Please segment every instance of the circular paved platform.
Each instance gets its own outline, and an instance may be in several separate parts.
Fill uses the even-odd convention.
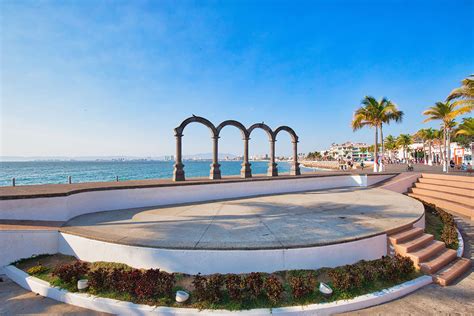
[[[166,207],[132,209],[93,213],[80,216],[69,221],[61,228],[62,232],[98,240],[127,245],[169,249],[212,249],[219,250],[252,249],[279,249],[308,247],[339,243],[366,238],[415,222],[423,215],[424,210],[421,203],[404,195],[381,189],[350,188],[277,195]]]

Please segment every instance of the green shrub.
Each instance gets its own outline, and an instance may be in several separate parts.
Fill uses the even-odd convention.
[[[98,292],[107,290],[109,286],[108,280],[109,280],[110,275],[109,271],[104,268],[101,267],[89,272],[88,277],[88,282],[89,286],[94,292]]]
[[[457,248],[458,244],[458,236],[456,228],[453,226],[449,226],[445,225],[442,230],[441,237],[442,241],[450,248]]]
[[[247,288],[249,292],[250,297],[255,298],[257,298],[260,294],[262,290],[263,282],[262,274],[258,272],[252,272],[245,277],[245,283]]]
[[[197,301],[201,302],[218,303],[222,298],[222,287],[224,284],[224,277],[220,274],[214,274],[207,277],[208,278],[204,277],[199,273],[194,276],[193,282],[192,282],[195,289],[193,293]]]
[[[207,282],[206,278],[204,277],[199,273],[198,274],[194,276],[192,283],[194,287],[193,295],[196,299],[197,301],[202,302],[207,300],[206,290],[206,286]]]
[[[232,300],[239,301],[243,298],[246,289],[244,280],[240,275],[232,274],[228,274],[226,277],[225,282],[226,288],[228,292],[229,296]]]
[[[212,303],[216,303],[220,301],[222,298],[222,288],[224,284],[224,277],[220,274],[213,274],[208,277],[206,289],[208,298],[208,301]]]
[[[62,281],[70,284],[75,283],[82,278],[88,273],[89,269],[87,262],[77,261],[73,263],[62,264],[54,268],[53,275],[59,277]]]
[[[315,285],[315,280],[312,274],[307,274],[309,275],[301,275],[291,276],[288,281],[291,288],[291,293],[293,297],[293,298],[298,299],[305,297],[313,293]]]
[[[282,284],[279,279],[275,276],[274,275],[270,275],[264,280],[263,287],[265,291],[267,297],[272,304],[277,304],[280,299],[281,299],[284,289]]]
[[[45,273],[49,271],[49,269],[40,264],[37,265],[32,267],[27,270],[27,273],[31,275],[35,275]]]
[[[344,267],[339,267],[329,271],[328,274],[331,279],[332,283],[335,288],[340,290],[345,291],[351,288],[352,286],[352,279],[350,271]]]

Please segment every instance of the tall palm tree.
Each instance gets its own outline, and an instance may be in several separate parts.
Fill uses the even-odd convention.
[[[384,141],[385,147],[389,152],[389,159],[392,159],[392,151],[397,148],[396,141],[395,137],[391,135],[388,135],[385,139]]]
[[[432,166],[433,162],[432,148],[434,139],[436,138],[435,135],[435,131],[433,128],[429,128],[425,130],[425,136],[428,143],[429,152],[428,159],[428,165]]]
[[[434,142],[433,140],[434,145],[438,144],[439,155],[437,163],[441,162],[439,161],[444,161],[445,158],[444,157],[442,148],[443,140],[443,130],[441,130],[435,129],[433,134],[434,138]]]
[[[454,103],[450,101],[445,102],[436,102],[434,106],[430,107],[422,113],[428,117],[423,121],[426,122],[436,120],[441,120],[444,134],[444,138],[445,150],[447,150],[443,164],[443,170],[447,172],[449,168],[447,167],[450,156],[450,131],[456,117],[463,114],[468,113],[472,111],[472,105],[459,103]]]
[[[394,121],[398,123],[402,122],[403,116],[404,116],[404,112],[398,109],[398,108],[394,103],[384,97],[381,101],[382,113],[382,122],[380,125],[380,134],[382,150],[382,157],[380,169],[384,171],[383,161],[385,150],[384,144],[383,129],[383,124],[390,124],[391,121]]]
[[[412,136],[408,134],[401,134],[397,137],[396,144],[398,147],[402,147],[402,150],[404,155],[405,160],[407,160],[407,147],[413,143]]]
[[[447,98],[447,101],[455,101],[454,103],[471,107],[471,111],[474,106],[474,75],[470,75],[462,81],[461,87],[454,89]]]
[[[373,96],[366,96],[361,102],[361,107],[355,111],[353,119],[351,124],[354,131],[367,126],[375,128],[374,166],[374,172],[380,171],[378,163],[378,130],[381,129],[382,143],[382,155],[383,153],[383,135],[382,126],[385,122],[387,124],[393,120],[400,122],[403,116],[403,112],[398,110],[396,105],[386,98],[382,98],[379,102]]]
[[[474,136],[474,118],[470,117],[468,118],[464,118],[462,123],[458,126],[456,133],[456,135],[463,135],[470,136]]]
[[[474,153],[474,118],[470,117],[468,118],[464,118],[462,122],[458,127],[456,131],[456,136],[458,136],[463,135],[468,137],[467,142],[470,143],[471,155]]]
[[[427,130],[425,129],[420,129],[412,136],[416,138],[419,140],[421,140],[423,147],[423,158],[424,164],[427,164],[428,162],[426,158],[426,152],[425,147],[427,139]]]

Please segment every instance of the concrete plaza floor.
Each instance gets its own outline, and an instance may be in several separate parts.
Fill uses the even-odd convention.
[[[374,235],[412,223],[422,216],[424,209],[421,203],[413,199],[390,191],[373,188],[347,188],[339,189],[256,197],[168,207],[132,209],[88,214],[77,217],[67,222],[61,231],[103,241],[137,246],[180,249],[268,249],[304,247],[344,242]]]

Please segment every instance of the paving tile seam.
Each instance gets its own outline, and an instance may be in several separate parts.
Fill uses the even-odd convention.
[[[283,244],[283,243],[275,234],[262,219],[261,217],[257,216],[257,217],[262,225],[266,227],[266,228],[270,233],[275,240],[283,247],[287,247],[287,246]]]
[[[197,242],[195,244],[193,248],[194,249],[196,249],[198,245],[207,232],[217,216],[221,210],[225,203],[221,203],[217,211],[212,218],[210,223],[207,226]]]

